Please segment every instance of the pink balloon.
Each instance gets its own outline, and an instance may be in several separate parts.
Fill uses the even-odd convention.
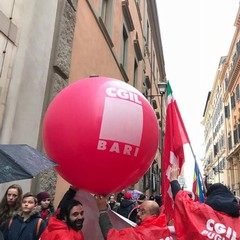
[[[56,169],[61,176],[71,184],[81,189],[98,194],[106,194],[119,191],[138,181],[149,168],[155,156],[158,147],[159,135],[159,129],[156,115],[151,106],[144,96],[136,89],[130,85],[122,81],[110,78],[101,77],[83,79],[71,84],[60,92],[51,103],[45,115],[43,126],[43,139],[45,148],[48,156],[59,164]]]

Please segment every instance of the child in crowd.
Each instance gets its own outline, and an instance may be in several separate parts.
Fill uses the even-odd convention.
[[[49,218],[54,215],[55,210],[51,201],[51,198],[49,193],[47,192],[41,192],[37,194],[38,205],[41,207],[40,213],[41,217],[44,221],[48,222]]]
[[[46,227],[46,223],[45,221],[41,219],[39,212],[37,210],[37,200],[35,196],[30,193],[25,193],[27,194],[24,194],[21,206],[21,210],[9,220],[5,226],[3,234],[4,235],[4,239],[13,240],[38,240]]]

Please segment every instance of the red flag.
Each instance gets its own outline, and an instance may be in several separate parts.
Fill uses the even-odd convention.
[[[172,94],[172,90],[168,81],[167,84],[167,96],[168,102],[166,116],[166,121],[164,141],[162,161],[162,189],[163,203],[165,207],[166,212],[171,216],[173,216],[173,203],[174,205],[170,184],[170,168],[173,164],[177,164],[181,172],[184,161],[184,152],[183,145],[190,142],[183,122],[176,102]]]

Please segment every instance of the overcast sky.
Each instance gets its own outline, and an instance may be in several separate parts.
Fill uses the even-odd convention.
[[[234,25],[239,6],[239,0],[156,0],[158,8],[158,13],[165,63],[166,75],[170,83],[188,133],[195,156],[199,160],[204,157],[204,141],[203,128],[201,123],[208,93],[212,88],[219,62],[221,57],[227,55],[231,44],[235,29]],[[188,188],[191,189],[191,184],[193,173],[193,158],[190,150],[186,150],[186,160],[188,163],[189,169],[192,173],[187,175],[192,177],[188,180]]]

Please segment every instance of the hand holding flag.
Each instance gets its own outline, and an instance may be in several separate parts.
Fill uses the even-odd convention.
[[[167,82],[167,100],[168,106],[167,104],[166,120],[165,133],[163,150],[162,161],[162,189],[163,203],[165,207],[167,213],[171,216],[173,216],[173,204],[174,204],[171,191],[170,182],[170,169],[173,164],[177,165],[181,172],[184,161],[184,154],[183,145],[190,142],[181,116],[176,102],[173,96],[171,87],[169,82]]]
[[[170,182],[176,180],[178,180],[179,173],[179,169],[177,165],[175,164],[173,164],[171,168],[170,175]]]

